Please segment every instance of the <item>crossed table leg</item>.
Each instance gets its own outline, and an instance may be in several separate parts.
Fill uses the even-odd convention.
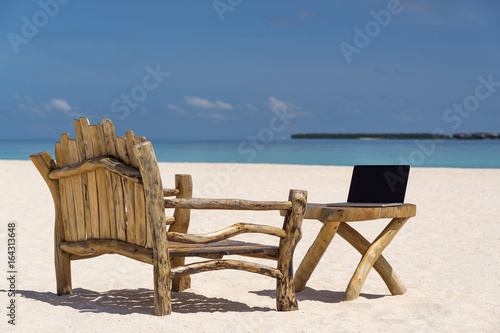
[[[381,254],[404,225],[409,218],[394,218],[371,244],[360,234],[353,228],[344,222],[328,222],[322,221],[323,225],[316,239],[306,254],[297,271],[294,279],[295,287],[297,292],[303,290],[308,280],[334,236],[336,232],[347,241],[357,250],[363,255],[349,283],[345,293],[344,301],[349,301],[358,298],[362,287],[367,276],[372,267],[379,273],[393,295],[401,295],[405,293],[406,289],[390,265]]]

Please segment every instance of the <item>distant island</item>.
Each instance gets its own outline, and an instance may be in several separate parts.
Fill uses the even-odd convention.
[[[453,138],[456,139],[474,139],[472,140],[479,139],[500,139],[500,133],[473,133],[469,134],[463,133],[455,133],[457,134],[453,134]]]
[[[500,139],[500,134],[494,133],[474,133],[470,134],[460,133],[453,134],[453,136],[443,134],[423,133],[307,133],[303,134],[295,134],[291,135],[291,139],[358,139],[362,140],[389,139],[395,140],[406,139],[417,139],[422,140],[426,139],[437,140],[466,139],[464,140],[491,139]]]
[[[451,137],[447,135],[434,134],[430,133],[307,133],[303,134],[294,134],[290,137],[293,139],[442,139],[451,139]]]

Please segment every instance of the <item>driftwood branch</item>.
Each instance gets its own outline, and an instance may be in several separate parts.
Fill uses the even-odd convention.
[[[75,242],[61,242],[60,247],[64,252],[81,257],[90,257],[105,254],[119,254],[133,259],[151,264],[153,263],[153,250],[145,248],[141,246],[131,244],[118,240],[99,240],[95,239],[91,240]]]
[[[182,233],[187,233],[189,228],[191,211],[188,209],[176,208],[174,211],[173,218],[175,219],[174,223],[170,225],[168,231]],[[175,188],[177,192],[176,197],[179,198],[192,198],[193,187],[192,178],[189,174],[175,174]],[[191,279],[189,275],[178,278],[172,279],[172,290],[176,292],[191,288]],[[185,257],[176,257],[171,260],[171,267],[183,266],[185,263]]]
[[[184,266],[172,268],[172,277],[174,278],[207,271],[230,269],[242,270],[275,278],[282,278],[283,274],[280,270],[265,265],[237,260],[211,260],[203,262],[190,264]]]
[[[180,190],[178,189],[168,189],[164,188],[163,191],[164,198],[165,197],[174,196],[178,196],[180,192]]]
[[[199,235],[188,234],[175,232],[168,232],[167,235],[169,241],[174,241],[184,243],[190,243],[195,244],[215,242],[223,240],[244,233],[261,233],[276,236],[282,238],[286,236],[286,232],[282,229],[270,226],[245,223],[238,223],[231,226],[215,232]]]
[[[54,170],[49,173],[49,179],[55,180],[73,176],[87,172],[94,171],[100,168],[104,168],[127,179],[137,183],[142,183],[142,180],[140,171],[125,164],[114,158],[107,156],[101,156],[90,159],[88,159],[80,163]]]
[[[287,201],[255,201],[231,199],[201,199],[197,198],[187,199],[164,199],[164,208],[177,208],[200,209],[210,209],[233,210],[290,210],[292,206],[291,202]]]
[[[147,141],[133,146],[133,151],[143,177],[147,222],[152,228],[153,244],[153,250],[154,291],[154,311],[155,315],[163,316],[171,313],[171,273],[170,258],[168,248],[168,241],[166,236],[165,219],[165,213],[162,206],[163,194],[163,188],[159,169],[155,154],[151,143]]]
[[[301,230],[307,199],[307,191],[295,190],[290,190],[289,199],[292,203],[292,209],[286,213],[283,228],[286,232],[287,236],[280,239],[279,252],[277,267],[283,274],[283,278],[277,279],[276,298],[277,309],[280,311],[289,311],[298,309],[297,298],[296,300],[293,277],[293,256],[295,248],[302,236]]]
[[[64,231],[63,218],[61,212],[61,205],[59,185],[59,181],[49,179],[49,175],[52,170],[56,169],[56,163],[47,152],[41,152],[30,156],[30,158],[48,186],[53,199],[55,210],[54,246],[56,280],[57,286],[57,295],[66,295],[72,293],[71,265],[70,256],[60,249],[59,245],[64,239]]]

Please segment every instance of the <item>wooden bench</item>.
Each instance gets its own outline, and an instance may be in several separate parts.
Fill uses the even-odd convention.
[[[49,187],[55,205],[55,264],[58,295],[72,294],[71,273],[71,261],[91,258],[105,254],[118,254],[154,265],[154,313],[159,316],[171,313],[171,290],[180,291],[190,287],[190,274],[212,270],[237,269],[260,274],[277,279],[277,309],[283,311],[298,309],[293,283],[292,260],[294,249],[301,236],[301,225],[305,210],[307,191],[291,190],[287,201],[256,201],[225,199],[193,199],[191,175],[176,175],[174,189],[164,189],[155,155],[151,143],[129,131],[125,137],[116,136],[113,124],[105,118],[102,124],[90,125],[86,117],[75,121],[76,140],[64,133],[55,148],[56,161],[46,152],[30,155],[31,159]],[[191,209],[279,210],[286,210],[283,228],[260,224],[238,223],[209,234],[199,235],[187,234]],[[261,233],[276,236],[279,240],[278,244],[271,246],[228,239],[242,233]],[[243,260],[221,260],[226,254],[271,259],[277,263],[274,267]],[[183,259],[188,256],[211,259],[186,265]],[[165,217],[165,208],[174,208],[173,216]]]

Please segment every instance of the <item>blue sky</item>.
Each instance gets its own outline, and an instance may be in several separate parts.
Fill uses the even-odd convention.
[[[272,130],[274,139],[287,138],[293,133],[314,132],[478,132],[500,132],[500,1],[435,1],[425,0],[399,1],[238,0],[118,1],[41,0],[37,1],[1,1],[0,6],[0,138],[56,138],[62,132],[73,133],[72,119],[83,116],[96,123],[107,117],[115,123],[119,134],[130,129],[151,139],[190,140],[242,139]]]

